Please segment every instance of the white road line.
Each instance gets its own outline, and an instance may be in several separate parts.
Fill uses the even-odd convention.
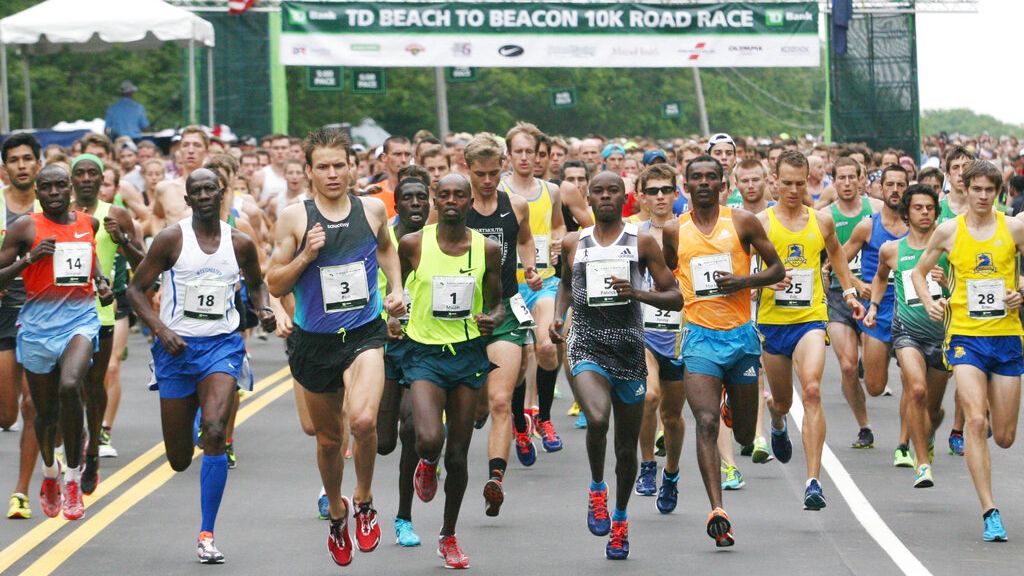
[[[848,504],[854,515],[869,535],[873,538],[904,574],[911,576],[931,576],[931,572],[911,552],[888,526],[853,480],[849,473],[826,442],[822,454],[822,466]],[[802,431],[802,422],[804,411],[799,388],[794,391],[793,401],[790,413],[798,429]]]

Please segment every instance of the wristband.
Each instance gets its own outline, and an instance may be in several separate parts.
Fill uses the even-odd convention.
[[[877,309],[880,305],[880,303],[872,301],[870,301],[868,305],[869,309],[872,306],[876,307]]]
[[[843,291],[842,295],[844,299],[850,295],[857,296],[858,292],[858,291],[854,286]]]
[[[269,306],[263,306],[262,308],[261,306],[261,311],[269,312],[273,314],[274,312],[273,308],[272,308]]]

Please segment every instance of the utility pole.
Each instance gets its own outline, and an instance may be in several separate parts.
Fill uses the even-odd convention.
[[[435,80],[436,110],[439,132],[436,136],[443,141],[444,137],[449,133],[449,122],[446,83],[444,67],[435,67]]]
[[[702,85],[702,82],[699,67],[692,67],[696,100],[700,122],[701,134],[706,137],[710,136],[709,124]]]

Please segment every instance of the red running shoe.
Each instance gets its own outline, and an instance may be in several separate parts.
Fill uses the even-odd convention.
[[[421,458],[414,475],[414,485],[415,491],[420,500],[424,502],[430,502],[436,494],[438,485],[437,478],[437,465],[429,463],[425,460]]]
[[[447,536],[442,536],[439,540],[437,555],[443,559],[445,568],[454,569],[469,569],[469,559],[461,550],[457,542],[455,534]]]
[[[342,498],[346,506],[346,511],[342,519],[330,519],[329,535],[327,540],[328,550],[333,561],[340,566],[346,566],[350,564],[352,560],[352,542],[348,532],[347,521],[348,514],[351,509],[351,503],[344,495]]]
[[[42,484],[40,495],[40,502],[43,513],[50,518],[55,518],[60,513],[62,502],[59,475],[58,471],[58,478],[44,478]]]
[[[731,428],[733,423],[730,402],[724,387],[723,388],[721,403],[721,417],[723,422],[726,427]]]
[[[720,508],[715,508],[709,515],[707,525],[707,534],[714,539],[717,547],[729,547],[734,545],[735,541],[734,537],[731,531],[731,523],[728,516],[724,510]]]
[[[81,519],[83,517],[85,510],[81,488],[78,481],[67,481],[65,484],[65,494],[63,502],[63,516],[68,520],[72,521]]]
[[[357,504],[354,516],[356,524],[355,533],[357,544],[361,552],[368,553],[376,549],[381,539],[381,531],[377,519],[377,512],[372,506],[372,501]]]
[[[485,514],[490,517],[498,516],[504,500],[504,495],[502,482],[503,476],[495,470],[492,475],[484,487],[483,494],[485,501]]]

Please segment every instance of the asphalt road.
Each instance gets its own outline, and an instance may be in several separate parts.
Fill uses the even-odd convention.
[[[739,456],[747,487],[724,495],[738,544],[730,549],[716,549],[703,530],[709,508],[696,468],[689,408],[679,507],[672,515],[659,515],[652,498],[633,497],[630,504],[630,559],[614,564],[603,558],[605,539],[592,537],[585,526],[587,474],[583,431],[573,429],[566,383],[559,385],[566,397],[555,402],[556,424],[567,448],[555,454],[540,453],[536,465],[527,469],[513,461],[507,474],[505,504],[498,519],[484,516],[481,492],[486,466],[486,429],[478,432],[470,452],[470,481],[459,527],[459,540],[477,574],[499,575],[692,572],[713,569],[723,574],[793,575],[844,574],[1020,574],[1024,550],[1024,485],[1017,477],[1024,468],[1024,453],[1018,444],[1007,451],[993,447],[994,487],[1011,542],[984,544],[979,506],[963,458],[947,455],[944,444],[950,417],[941,430],[934,467],[936,487],[923,490],[912,489],[913,471],[891,466],[896,441],[898,396],[868,399],[876,449],[849,449],[857,428],[839,390],[837,366],[829,350],[823,395],[828,424],[826,471],[822,480],[829,507],[820,512],[803,511],[804,465],[797,427],[790,421],[795,453],[792,462],[757,465]],[[314,442],[299,429],[281,341],[251,342],[257,379],[266,379],[243,403],[235,440],[240,466],[231,472],[217,524],[217,543],[228,562],[219,568],[197,564],[194,551],[199,519],[199,462],[182,474],[171,473],[162,454],[157,394],[147,391],[149,351],[143,339],[132,336],[130,356],[123,369],[123,401],[112,439],[121,456],[102,460],[100,489],[87,502],[86,518],[74,523],[43,517],[38,504],[39,471],[30,486],[34,519],[21,521],[0,520],[0,573],[77,575],[168,574],[438,574],[442,569],[433,545],[441,517],[443,492],[430,504],[413,501],[414,524],[425,545],[407,550],[394,545],[392,518],[397,506],[397,453],[377,460],[374,490],[384,536],[381,546],[371,554],[357,553],[352,565],[342,570],[329,560],[325,545],[328,524],[317,519],[315,500],[320,486],[314,458]],[[15,484],[18,432],[0,433],[0,493],[6,497]],[[354,479],[349,469],[343,489],[350,494]],[[890,382],[898,389],[898,370],[893,362]],[[952,415],[952,395],[947,394],[946,411]],[[613,462],[609,458],[607,479],[613,481]]]

